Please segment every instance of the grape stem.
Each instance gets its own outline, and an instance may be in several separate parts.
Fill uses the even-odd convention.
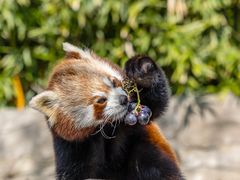
[[[141,109],[140,107],[141,107],[140,93],[142,89],[140,90],[139,91],[135,82],[126,81],[126,83],[124,83],[124,88],[128,95],[128,99],[130,99],[130,95],[134,92],[137,94],[137,104],[134,110],[136,113],[139,113]],[[129,85],[131,87],[126,87]]]
[[[134,92],[137,94],[137,104],[134,110],[134,111],[138,113],[140,110],[141,103],[140,96],[139,92],[140,92],[137,87],[135,83],[134,84],[134,85],[130,87],[133,88],[129,91],[128,92],[129,95]]]
[[[139,91],[136,85],[135,87],[135,91],[137,95],[137,104],[134,110],[135,112],[140,113],[138,112],[142,109],[140,109],[141,104],[139,103],[141,103]]]

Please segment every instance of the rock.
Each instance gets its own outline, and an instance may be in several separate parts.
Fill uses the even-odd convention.
[[[34,110],[28,108],[22,111],[18,111],[14,109],[4,109],[0,110],[0,125],[1,123],[0,132],[0,160],[0,179],[5,179],[24,180],[28,179],[33,180],[38,180],[47,179],[49,180],[54,179],[54,160],[52,144],[51,139],[51,135],[49,131],[43,115]]]
[[[202,118],[199,114],[192,114],[186,127],[182,127],[186,107],[182,106],[178,111],[173,111],[173,107],[176,105],[176,99],[171,99],[173,100],[169,110],[165,117],[165,121],[170,120],[173,125],[159,121],[161,128],[168,137],[170,141],[174,146],[181,161],[181,167],[187,179],[196,180],[204,180],[208,179],[215,180],[223,180],[227,179],[236,180],[240,180],[240,137],[239,139],[240,131],[240,106],[239,99],[229,94],[225,99],[221,99],[216,96],[208,96],[207,98],[214,111],[214,115],[210,113],[206,113]]]

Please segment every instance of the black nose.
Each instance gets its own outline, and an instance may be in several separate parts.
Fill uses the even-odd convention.
[[[120,105],[126,105],[128,103],[128,99],[126,95],[120,95],[119,97]]]

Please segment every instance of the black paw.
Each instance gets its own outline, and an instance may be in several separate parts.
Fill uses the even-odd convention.
[[[154,61],[149,57],[148,56],[144,56],[138,55],[139,56],[135,56],[127,61],[125,65],[125,70],[127,77],[135,81],[137,84],[139,86],[147,88],[147,87],[151,87],[154,81],[156,73],[158,72],[158,68]]]

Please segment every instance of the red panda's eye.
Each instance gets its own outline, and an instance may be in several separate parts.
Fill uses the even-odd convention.
[[[103,97],[99,98],[99,100],[98,98],[97,103],[102,104],[106,102],[107,100],[107,98]]]

